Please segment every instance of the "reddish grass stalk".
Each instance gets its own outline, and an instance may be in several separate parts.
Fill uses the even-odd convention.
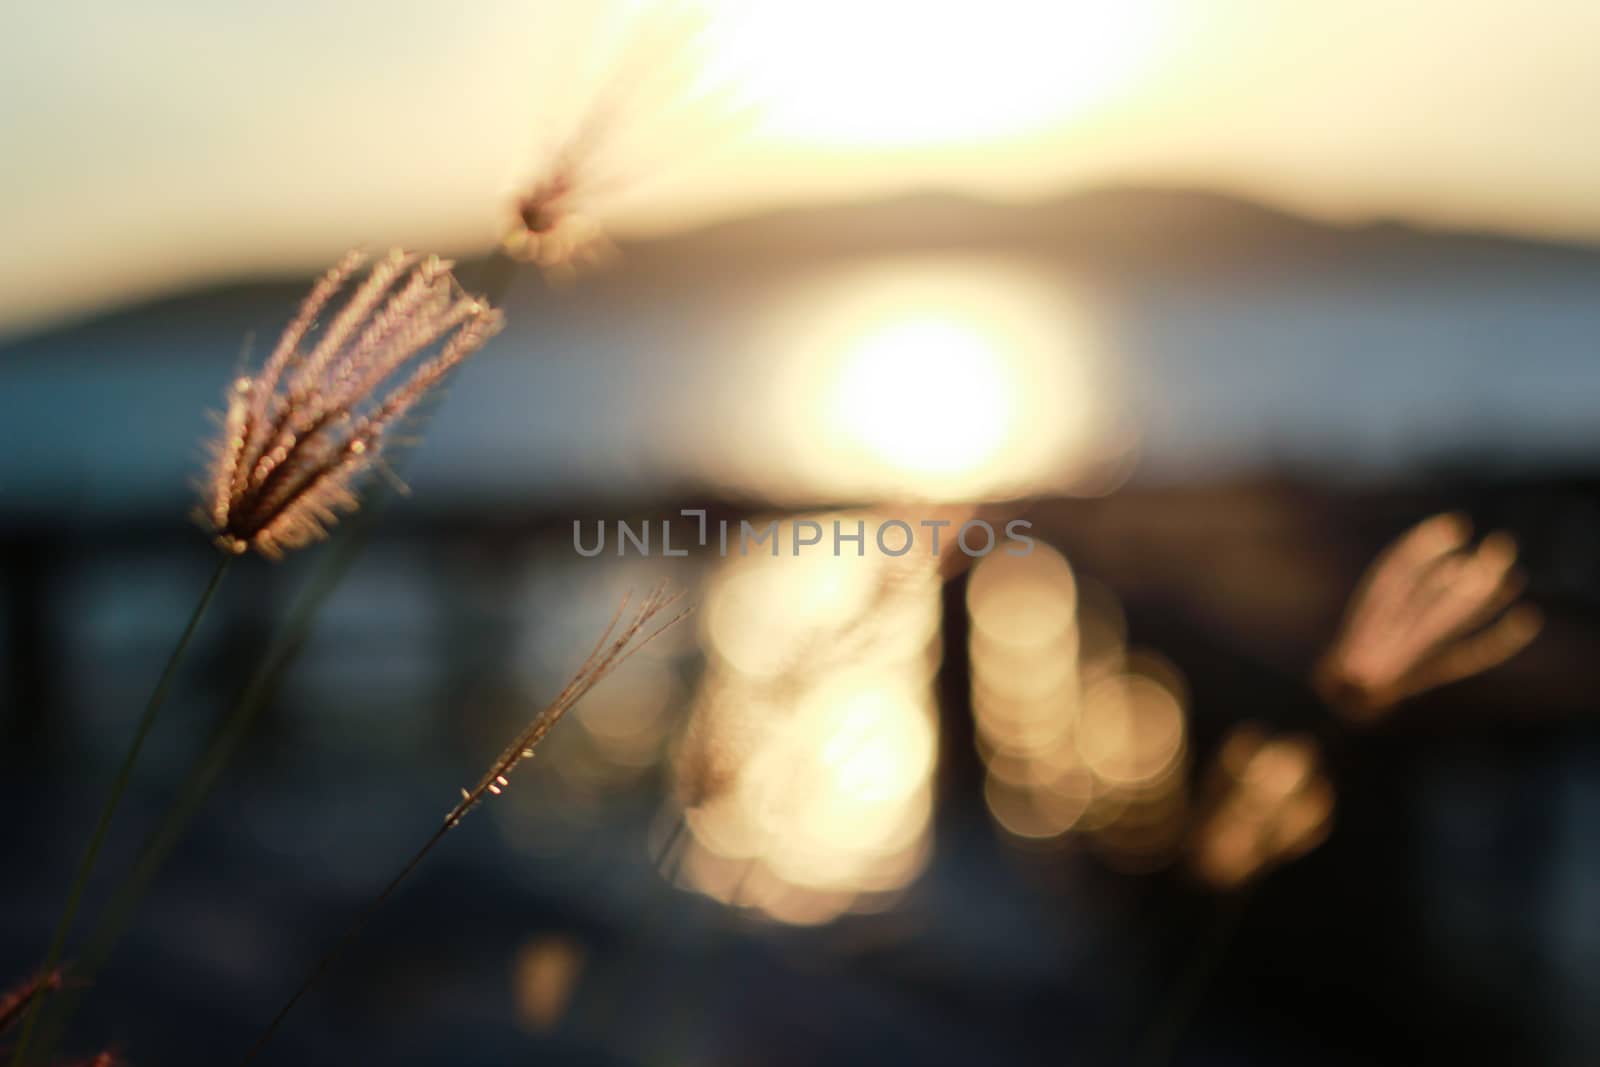
[[[111,1051],[103,1051],[85,1060],[77,1061],[71,1067],[116,1067],[119,1061]]]
[[[45,975],[53,973],[61,960],[65,945],[88,883],[120,802],[131,780],[134,768],[162,707],[194,635],[228,568],[230,557],[220,558],[158,680],[127,749],[85,850],[76,868],[63,909],[52,936],[41,971]],[[10,1059],[11,1067],[22,1067],[26,1062],[27,1054],[39,1016],[36,999],[21,1008],[24,1020],[18,1044]]]
[[[9,1029],[37,1002],[60,989],[62,985],[62,977],[59,969],[52,969],[40,973],[17,988],[0,997],[0,1035]]]

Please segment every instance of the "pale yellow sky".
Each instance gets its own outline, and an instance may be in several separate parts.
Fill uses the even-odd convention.
[[[607,171],[639,179],[601,205],[620,232],[655,231],[775,205],[940,187],[998,197],[1035,197],[1114,180],[1216,186],[1328,217],[1396,215],[1434,223],[1600,238],[1600,140],[1592,136],[1600,88],[1600,3],[1566,0],[1519,6],[1464,0],[1349,0],[1334,5],[1265,0],[997,0],[958,4],[838,0],[699,0],[701,33],[686,47],[682,12],[667,18],[612,0],[485,0],[462,6],[374,0],[227,5],[171,0],[135,5],[105,3],[7,5],[0,28],[0,328],[14,328],[212,278],[317,267],[351,244],[408,244],[467,254],[493,245],[508,193],[615,81],[605,71],[640,70],[601,157]],[[635,46],[642,25],[678,43],[669,53]],[[695,71],[720,91],[705,99],[683,71]]]

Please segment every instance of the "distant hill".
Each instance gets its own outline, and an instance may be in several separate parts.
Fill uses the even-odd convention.
[[[1246,276],[1289,269],[1338,272],[1427,271],[1446,276],[1479,271],[1592,272],[1600,283],[1600,248],[1492,234],[1428,229],[1390,220],[1357,225],[1328,224],[1237,196],[1190,189],[1115,187],[1030,202],[996,202],[940,192],[864,202],[792,208],[720,222],[693,231],[628,243],[605,284],[655,286],[662,276],[713,278],[787,269],[833,258],[949,250],[1002,251],[1064,264],[1114,282],[1134,276],[1226,271]],[[52,332],[94,330],[97,323],[116,326],[149,314],[229,319],[256,306],[281,308],[296,301],[306,279],[223,283],[92,316],[87,321],[41,329],[0,344],[0,357],[23,358],[48,351]],[[542,286],[520,285],[512,304],[541,302]],[[459,272],[470,281],[481,264],[467,262]]]
[[[568,492],[644,493],[665,484],[718,482],[775,494],[795,361],[824,358],[801,319],[782,320],[798,299],[836,300],[819,281],[858,263],[880,280],[897,272],[882,256],[942,264],[983,292],[991,260],[1025,275],[1062,365],[1094,382],[1096,418],[1138,429],[1138,477],[1156,483],[1291,469],[1312,478],[1403,478],[1433,468],[1515,471],[1591,470],[1600,449],[1600,249],[1391,223],[1338,226],[1214,192],[1117,188],[1021,204],[932,195],[784,210],[627,245],[616,263],[573,286],[548,285],[526,269],[499,301],[509,312],[506,332],[452,384],[447,416],[434,422],[408,473],[425,508],[445,509]],[[306,277],[214,285],[21,337],[0,350],[0,515],[183,513],[183,475],[198,468],[197,443],[248,338],[258,360],[304,296]],[[483,261],[458,268],[469,289],[483,284]]]
[[[1502,266],[1509,258],[1559,269],[1600,264],[1600,248],[1485,233],[1429,229],[1389,220],[1357,225],[1331,224],[1232,195],[1192,189],[1113,187],[1031,202],[996,202],[933,192],[879,201],[785,209],[765,215],[721,222],[692,232],[641,244],[629,250],[644,261],[667,257],[678,263],[716,263],[731,255],[770,252],[799,257],[960,248],[993,248],[1086,260],[1109,270],[1164,270],[1224,266],[1241,270],[1292,263],[1340,266],[1389,260],[1463,267],[1489,262]]]

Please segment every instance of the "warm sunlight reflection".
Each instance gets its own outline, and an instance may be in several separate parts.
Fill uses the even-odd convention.
[[[1174,859],[1186,812],[1187,721],[1183,705],[1184,683],[1176,668],[1150,653],[1125,650],[1121,613],[1108,589],[1080,581],[1063,555],[1040,544],[1030,556],[988,556],[973,569],[968,581],[969,651],[978,742],[986,767],[985,798],[993,818],[1015,839],[1052,841],[1071,831],[1085,831],[1109,862],[1123,868],[1145,869]]]
[[[683,866],[686,881],[717,899],[791,923],[821,923],[849,910],[878,908],[919,873],[927,857],[938,728],[929,682],[938,663],[939,579],[931,558],[752,556],[727,560],[709,587],[701,623],[709,664],[677,765],[679,788],[694,839]]]
[[[865,336],[848,352],[835,390],[833,418],[840,431],[861,444],[868,453],[898,468],[928,476],[960,476],[988,462],[1002,442],[1021,388],[992,341],[964,322],[929,317],[895,322]]]
[[[770,316],[762,347],[773,351],[781,366],[772,403],[783,417],[789,464],[799,484],[828,495],[878,499],[982,499],[1050,489],[1070,492],[1086,470],[1113,450],[1131,452],[1123,410],[1091,315],[1080,297],[1017,263],[974,256],[873,260],[797,285],[782,310]]]
[[[528,941],[518,950],[513,970],[514,992],[519,1020],[526,1029],[541,1033],[551,1031],[566,1014],[587,958],[583,945],[573,937],[562,935],[545,935]]]
[[[710,4],[712,50],[751,100],[764,131],[796,142],[829,146],[909,147],[994,139],[1038,131],[1089,110],[1130,82],[1153,61],[1156,45],[1169,22],[1169,4],[1160,0],[1042,3],[1031,0],[992,0],[981,7],[903,2],[722,0]]]

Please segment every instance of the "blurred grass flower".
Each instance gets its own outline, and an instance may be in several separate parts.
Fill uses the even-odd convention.
[[[205,517],[223,551],[239,556],[252,549],[271,559],[323,537],[340,513],[358,508],[354,483],[379,461],[387,432],[500,329],[503,317],[484,300],[463,293],[445,260],[395,249],[379,260],[324,327],[317,320],[367,259],[360,253],[349,253],[317,282],[257,375],[234,381],[205,489]]]
[[[591,190],[583,164],[587,157],[582,153],[587,138],[580,138],[559,152],[549,171],[528,185],[515,200],[513,215],[501,241],[501,251],[514,261],[534,264],[557,278],[586,265],[599,264],[615,251],[591,211],[583,205]]]
[[[1302,735],[1269,736],[1256,724],[1246,724],[1229,733],[1202,789],[1201,813],[1190,834],[1188,849],[1191,872],[1204,883],[1218,890],[1236,890],[1267,871],[1311,851],[1325,839],[1331,827],[1335,799],[1333,787],[1323,769],[1321,753],[1312,738]]]
[[[1471,527],[1463,516],[1451,513],[1432,516],[1403,535],[1374,561],[1351,600],[1338,637],[1316,668],[1313,681],[1322,698],[1349,719],[1369,721],[1381,717],[1403,700],[1433,688],[1483,672],[1511,658],[1531,642],[1541,627],[1540,613],[1530,605],[1516,603],[1525,583],[1515,566],[1516,544],[1503,532],[1490,533],[1474,548],[1470,543]]]

